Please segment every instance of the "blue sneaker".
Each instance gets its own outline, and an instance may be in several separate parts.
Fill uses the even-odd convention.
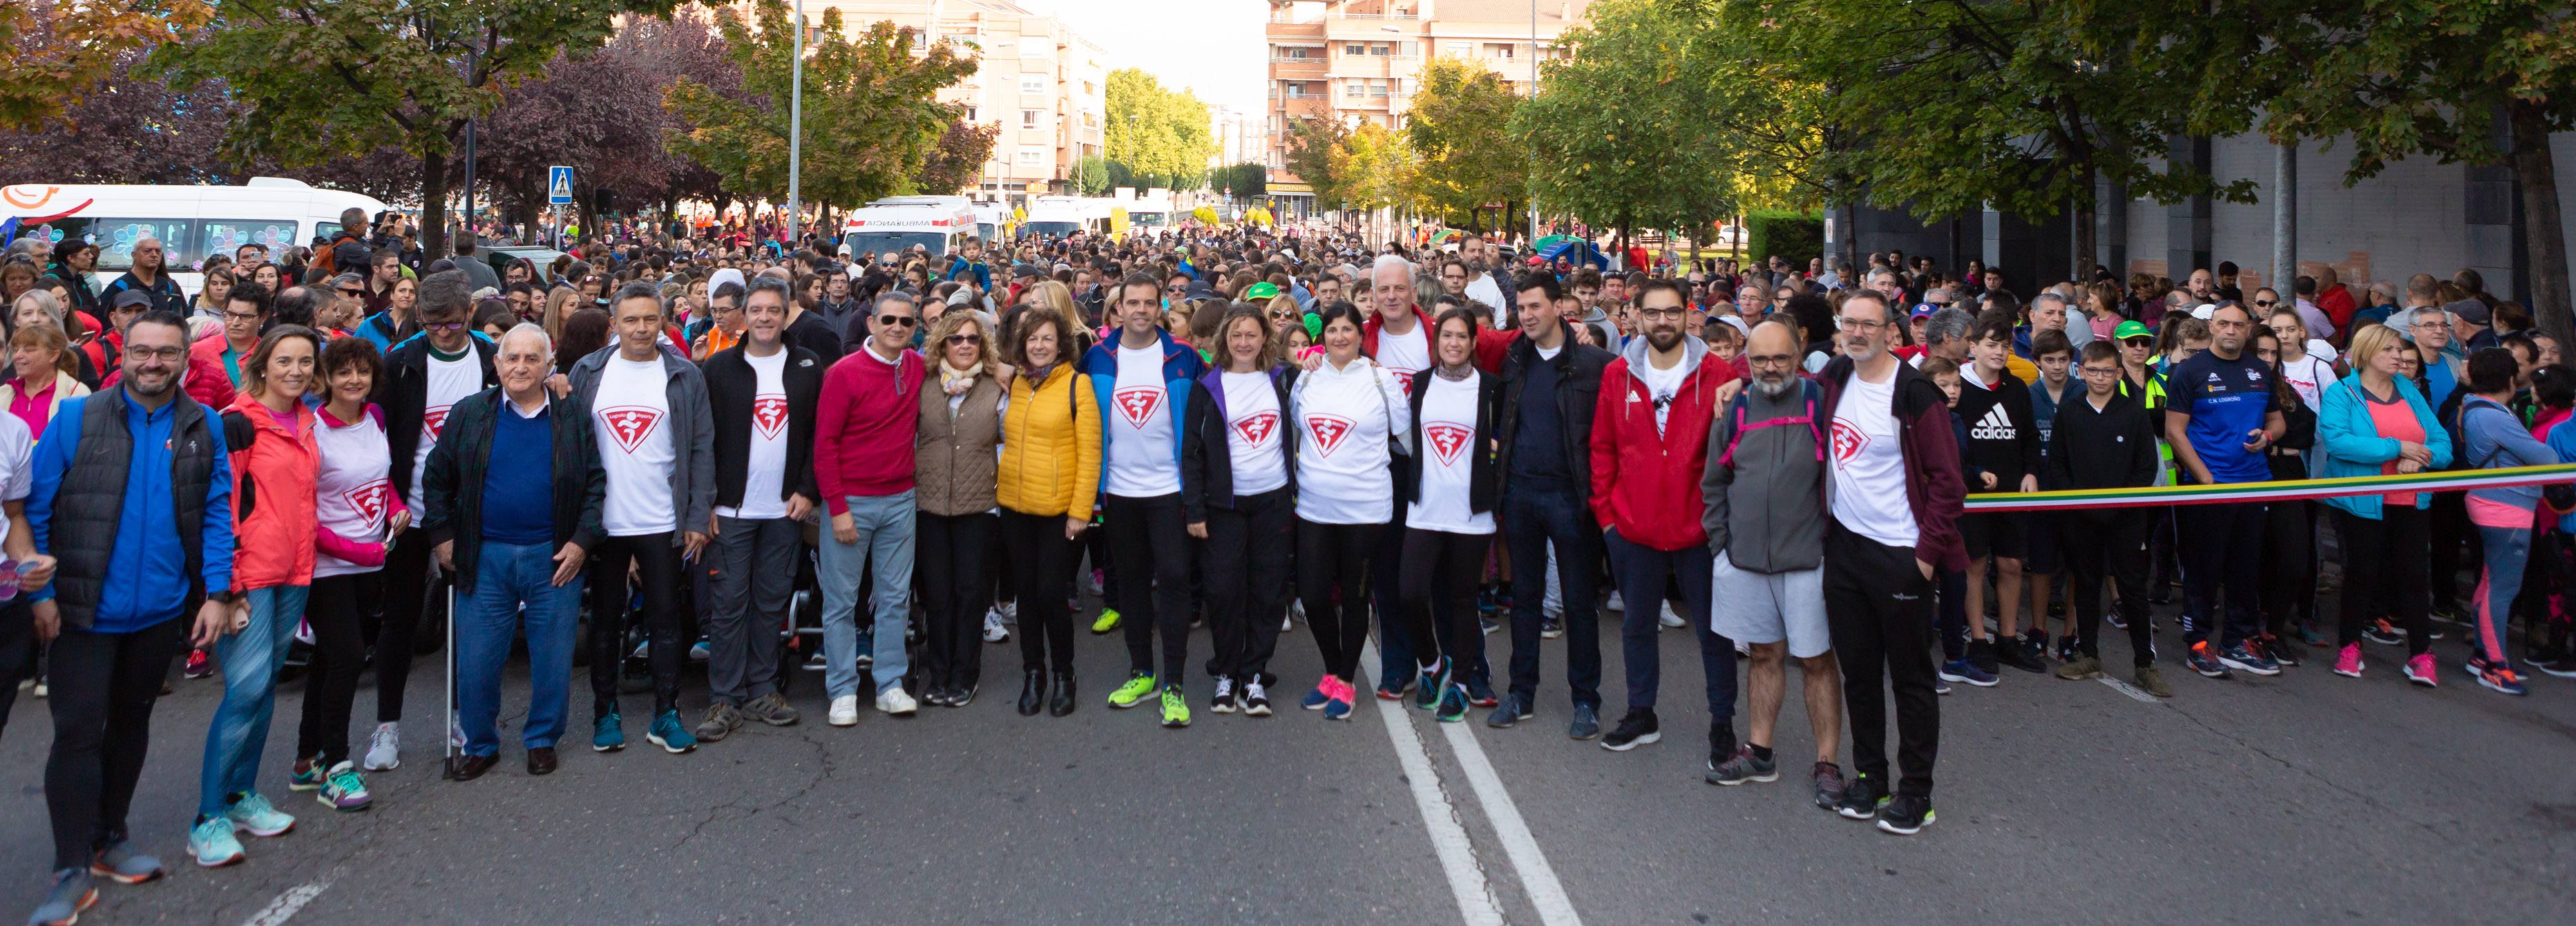
[[[296,822],[294,817],[279,811],[262,796],[255,792],[249,792],[238,797],[225,811],[224,816],[236,830],[261,838],[269,838],[284,835],[292,830]]]
[[[245,856],[241,845],[235,835],[231,821],[221,817],[207,817],[199,820],[189,831],[188,845],[196,863],[201,867],[210,868],[225,867],[243,862]]]
[[[327,770],[322,764],[318,756],[299,759],[290,770],[290,791],[297,792],[315,791],[321,788],[327,775]]]
[[[1589,740],[1599,736],[1598,707],[1587,704],[1576,704],[1573,710],[1573,718],[1569,725],[1567,733],[1570,738],[1577,740]]]
[[[2231,672],[2217,659],[2216,648],[2205,640],[2192,644],[2186,654],[2186,663],[2189,668],[2205,677],[2223,679],[2231,677]]]
[[[44,901],[37,907],[28,920],[30,926],[69,926],[77,920],[80,914],[96,904],[98,897],[95,882],[90,873],[76,868],[55,871]]]
[[[626,746],[622,730],[622,719],[616,711],[600,714],[595,719],[592,746],[595,752],[611,752],[620,751]]]
[[[1318,686],[1300,700],[1300,707],[1307,710],[1321,710],[1328,704],[1331,699],[1329,680],[1328,675],[1325,682],[1319,682]]]
[[[1944,663],[1938,671],[1937,676],[1940,681],[1970,684],[1979,687],[1995,687],[1998,682],[1997,677],[1977,666],[1972,662],[1963,659]]]
[[[1453,683],[1444,687],[1434,710],[1435,719],[1439,722],[1454,723],[1464,721],[1469,711],[1470,703],[1468,693],[1463,686]]]
[[[1335,721],[1348,721],[1354,709],[1354,702],[1347,696],[1337,692],[1335,696],[1328,700],[1322,710],[1324,719]]]
[[[697,746],[697,740],[682,722],[678,711],[674,709],[660,712],[655,718],[648,731],[648,741],[672,754],[683,754],[693,751]]]
[[[1435,707],[1449,686],[1449,663],[1445,657],[1436,661],[1433,666],[1423,669],[1414,688],[1414,707],[1429,711]]]
[[[119,841],[99,850],[95,855],[89,869],[90,875],[107,878],[119,884],[133,885],[154,881],[164,876],[165,871],[162,864],[157,858],[132,851],[128,842]]]
[[[1525,719],[1529,718],[1533,713],[1519,694],[1507,692],[1499,700],[1498,704],[1488,716],[1486,723],[1491,728],[1508,728]]]
[[[2271,657],[2252,648],[2241,642],[2221,649],[2217,659],[2223,666],[2261,676],[2271,676],[2280,674],[2280,664]]]

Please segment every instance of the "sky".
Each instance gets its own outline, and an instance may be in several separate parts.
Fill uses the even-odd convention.
[[[1187,87],[1212,108],[1225,105],[1242,114],[1258,115],[1265,106],[1266,42],[1262,33],[1268,7],[1262,0],[1016,0],[1022,7],[1039,14],[1056,16],[1078,34],[1106,50],[1109,69],[1136,66],[1154,75],[1165,87]]]

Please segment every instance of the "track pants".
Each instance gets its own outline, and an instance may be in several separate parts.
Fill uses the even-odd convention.
[[[1323,524],[1299,518],[1297,522],[1297,589],[1324,663],[1324,673],[1354,683],[1359,656],[1367,636],[1366,594],[1370,555],[1380,524]]]
[[[1117,608],[1122,614],[1124,639],[1129,653],[1131,673],[1157,673],[1162,685],[1184,684],[1189,623],[1191,548],[1178,493],[1146,498],[1108,495],[1104,518],[1112,572],[1117,573]],[[1164,650],[1158,668],[1153,647],[1158,630]]]
[[[148,749],[150,713],[169,670],[171,654],[184,645],[190,621],[183,614],[129,633],[106,634],[65,626],[49,649],[49,702],[55,733],[45,772],[45,797],[54,834],[54,869],[87,868],[96,849],[127,839],[127,816]]]
[[[1210,675],[1272,685],[1278,680],[1266,668],[1276,649],[1280,621],[1289,600],[1292,556],[1296,546],[1296,520],[1287,488],[1269,492],[1235,498],[1233,508],[1210,508],[1207,513],[1207,560],[1206,587],[1214,652],[1209,663]]]
[[[1885,690],[1892,687],[1899,738],[1900,779],[1891,793],[1930,797],[1939,736],[1939,709],[1929,652],[1933,628],[1932,583],[1921,574],[1912,549],[1884,545],[1858,535],[1836,522],[1829,527],[1825,548],[1823,587],[1833,648],[1838,652],[1844,676],[1846,706],[1850,716],[1856,770],[1883,784],[1887,779]]]
[[[2155,653],[2148,612],[2147,574],[2149,562],[2146,555],[2154,514],[2148,511],[2132,509],[2112,509],[2101,512],[2070,512],[2058,533],[2063,562],[2070,576],[2070,593],[2075,607],[2078,648],[2083,655],[2099,659],[2098,632],[2103,610],[2103,585],[2106,572],[2117,589],[2117,602],[2133,648],[2133,665],[2143,667],[2153,664]]]

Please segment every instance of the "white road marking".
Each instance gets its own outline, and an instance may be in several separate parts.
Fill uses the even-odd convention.
[[[327,880],[300,885],[284,892],[271,901],[267,906],[244,921],[242,926],[281,926],[308,904],[331,886],[331,882]]]
[[[2103,684],[2112,688],[2133,699],[2146,703],[2152,704],[2159,703],[2160,699],[2149,693],[2129,683],[2110,677],[2106,675],[2098,680]]]
[[[1505,921],[1481,869],[1477,864],[1458,813],[1439,784],[1438,776],[1416,731],[1404,715],[1402,703],[1374,698],[1364,690],[1361,696],[1374,702],[1407,778],[1418,811],[1423,820],[1464,922],[1472,926],[1501,926]],[[1361,657],[1363,665],[1374,666],[1377,661],[1373,644],[1367,644]],[[1366,683],[1372,689],[1377,684],[1374,671]]]
[[[1464,723],[1437,724],[1451,748],[1542,923],[1551,926],[1580,926],[1581,920],[1557,876],[1480,745]],[[1401,703],[1378,700],[1378,704],[1390,725],[1390,736],[1400,724],[1406,741],[1414,740],[1411,722],[1405,718]],[[1380,662],[1373,642],[1364,643],[1361,661],[1372,688],[1378,684],[1374,667]],[[1477,921],[1471,912],[1469,922]],[[1405,751],[1400,742],[1399,755]],[[1491,903],[1490,891],[1484,892]]]

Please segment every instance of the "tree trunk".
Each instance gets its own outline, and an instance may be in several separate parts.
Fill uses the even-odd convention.
[[[446,234],[447,218],[446,202],[449,191],[448,162],[442,151],[422,158],[422,199],[419,235],[424,256],[433,260],[447,252]]]
[[[2538,326],[2562,344],[2576,343],[2576,318],[2571,318],[2570,273],[2560,201],[2548,131],[2539,104],[2514,99],[2506,104],[2514,141],[2509,156],[2522,197],[2527,269],[2531,290],[2526,296]]]

